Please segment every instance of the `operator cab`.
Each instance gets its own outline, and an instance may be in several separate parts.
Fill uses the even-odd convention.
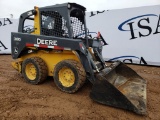
[[[85,12],[86,8],[82,6],[75,3],[65,3],[63,4],[58,4],[51,6],[43,7],[41,8],[35,7],[35,9],[27,12],[23,13],[20,18],[20,25],[18,31],[21,32],[27,33],[31,33],[35,31],[40,31],[36,33],[38,33],[41,35],[53,36],[58,37],[63,37],[72,38],[74,39],[79,37],[80,36],[85,36],[87,32],[86,31]],[[27,29],[26,26],[32,26],[24,24],[26,20],[31,20],[33,24],[34,21],[34,28],[33,26],[32,30]],[[35,24],[39,23],[40,24],[36,25]],[[31,22],[27,22],[30,24]]]

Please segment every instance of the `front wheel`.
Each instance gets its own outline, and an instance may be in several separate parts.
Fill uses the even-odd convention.
[[[82,65],[78,61],[72,60],[64,60],[60,62],[55,66],[54,71],[54,81],[57,87],[63,91],[69,93],[73,93],[77,91],[84,83],[86,79],[86,73]]]

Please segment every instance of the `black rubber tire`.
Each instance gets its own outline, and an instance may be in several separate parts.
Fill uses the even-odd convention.
[[[81,88],[85,82],[86,78],[86,73],[81,63],[77,62],[79,61],[72,60],[68,59],[70,60],[64,60],[60,62],[55,66],[54,71],[54,81],[57,87],[61,90],[67,93],[75,93],[78,89],[79,91],[80,86]],[[72,86],[68,87],[63,86],[59,79],[59,71],[64,67],[66,67],[70,69],[74,73],[75,79],[74,84]]]
[[[47,77],[48,73],[47,65],[46,64],[41,58],[37,57],[31,57],[33,58],[28,58],[23,61],[22,66],[22,74],[24,78],[24,80],[28,83],[36,85],[43,82]],[[25,69],[26,69],[26,65],[28,64],[33,64],[36,70],[36,78],[33,80],[31,80],[27,77]]]

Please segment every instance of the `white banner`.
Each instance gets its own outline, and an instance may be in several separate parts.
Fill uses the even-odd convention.
[[[138,7],[136,8],[120,9],[108,11],[96,11],[88,13],[87,14],[87,26],[89,30],[91,33],[100,31],[105,40],[109,45],[105,46],[103,50],[103,54],[104,58],[107,58],[107,60],[121,60],[127,62],[132,62],[136,63],[156,65],[160,65],[160,5],[155,5],[157,6]]]
[[[120,60],[124,62],[152,65],[156,65],[160,66],[160,5],[155,5],[157,6],[150,6],[133,8],[121,9],[106,11],[108,10],[100,11],[88,12],[86,15],[87,24],[90,34],[94,37],[98,31],[100,31],[105,40],[108,44],[108,45],[103,48],[103,56],[106,60],[113,61]],[[11,32],[15,32],[18,31],[18,19],[17,19],[0,18],[0,54],[12,53],[11,52]],[[31,22],[27,22],[25,29],[32,27],[33,27],[33,22],[31,25]]]
[[[0,18],[0,54],[10,54],[11,52],[11,32],[17,32],[18,30],[18,19],[1,18]]]

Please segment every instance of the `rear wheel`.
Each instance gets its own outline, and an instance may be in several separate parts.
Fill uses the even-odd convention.
[[[55,66],[54,71],[54,81],[57,87],[63,91],[69,93],[73,93],[77,91],[84,83],[86,79],[86,75],[85,71],[83,67],[78,61],[72,60],[64,60],[60,62]]]
[[[34,58],[29,58],[23,61],[22,66],[22,74],[26,82],[30,83],[31,84],[38,84],[42,82],[46,79],[48,71],[47,69],[47,65],[45,63],[41,58],[37,57],[32,57]]]

